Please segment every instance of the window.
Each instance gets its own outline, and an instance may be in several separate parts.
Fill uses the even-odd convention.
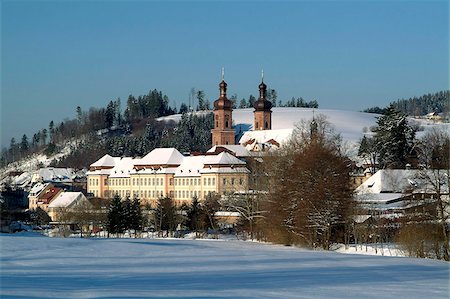
[[[206,185],[207,180],[208,179],[204,178],[204,183],[202,184]]]
[[[155,190],[153,190],[152,193],[152,198],[155,198]]]
[[[211,178],[208,178],[208,186],[211,185]]]
[[[132,184],[135,185],[135,179],[133,177]]]
[[[243,178],[241,176],[239,183],[240,181],[240,185],[243,185]]]
[[[223,185],[226,185],[226,178],[223,178]]]
[[[235,181],[235,178],[231,178],[231,185],[234,185]]]
[[[258,122],[257,121],[255,126],[256,128],[256,130],[259,126]]]
[[[140,178],[140,183],[138,184],[143,185],[143,180],[144,179]]]
[[[152,181],[152,185],[155,185],[155,178],[153,178]]]
[[[192,179],[189,180],[189,185],[193,185]]]
[[[144,193],[144,197],[147,198],[147,190],[145,190]]]
[[[182,198],[185,198],[185,190],[183,190],[182,193]]]
[[[160,178],[160,185],[163,186],[164,185],[164,181],[163,178]]]
[[[268,123],[266,120],[265,124],[265,128],[268,129],[269,128]]]
[[[172,191],[170,191],[170,197],[173,198],[174,196],[174,192]]]
[[[174,179],[172,178],[170,178],[170,185],[172,186],[174,183]]]
[[[228,120],[226,120],[225,125],[226,128],[228,128]]]
[[[215,178],[212,178],[212,184],[214,187],[215,183]]]
[[[182,185],[185,186],[185,182],[186,183],[184,178],[182,181]]]

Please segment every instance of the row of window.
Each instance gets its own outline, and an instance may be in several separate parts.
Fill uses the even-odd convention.
[[[99,184],[99,179],[94,179],[90,178],[89,181],[89,185],[92,186],[98,186]]]
[[[164,186],[164,178],[132,178],[132,186]],[[175,182],[175,186],[197,186],[201,185],[201,178],[182,178],[176,179],[170,178],[170,186]],[[128,186],[130,181],[129,179],[109,179],[110,185],[113,186]],[[203,178],[203,186],[216,186],[216,181],[214,177]],[[237,183],[235,178],[228,179],[223,177],[223,185],[229,184],[234,185]],[[99,186],[99,179],[94,179],[90,178],[89,181],[89,186]],[[243,185],[243,179],[241,176],[239,179],[239,185]],[[105,178],[105,186],[108,182]]]
[[[201,191],[183,190],[179,190],[175,191],[170,191],[170,198],[191,198],[195,197],[199,198],[201,195]],[[145,190],[139,191],[133,191],[133,197],[137,197],[145,199],[150,198],[156,198],[163,197],[164,195],[163,191],[157,191],[153,190],[149,191]],[[111,195],[118,195],[122,198],[130,197],[130,190],[118,190],[113,192],[112,190]],[[204,191],[204,197],[205,197],[212,193],[211,191]],[[108,195],[107,191],[105,195]]]

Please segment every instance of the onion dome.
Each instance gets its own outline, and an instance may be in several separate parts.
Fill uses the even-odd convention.
[[[271,109],[272,107],[272,103],[269,101],[260,98],[256,101],[255,101],[253,106],[256,111],[267,111]]]
[[[220,89],[220,98],[215,101],[214,102],[214,108],[215,110],[222,109],[232,109],[232,103],[226,96],[227,84],[222,78],[222,80],[219,85]]]
[[[259,91],[260,95],[258,100],[256,101],[255,102],[253,106],[254,107],[256,111],[267,111],[271,109],[272,108],[272,104],[271,102],[266,100],[267,89],[267,85],[262,80],[261,84],[259,86]]]

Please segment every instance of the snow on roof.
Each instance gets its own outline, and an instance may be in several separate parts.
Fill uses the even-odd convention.
[[[207,165],[225,164],[226,165],[245,165],[246,163],[240,160],[234,156],[226,152],[223,152],[217,155],[205,156],[204,160],[204,164]]]
[[[246,131],[239,141],[240,144],[243,145],[251,140],[255,140],[255,142],[250,143],[244,147],[248,150],[252,150],[256,144],[265,144],[272,140],[273,140],[282,145],[289,140],[292,134],[293,130],[292,128],[288,129],[265,130],[253,131]]]
[[[63,192],[58,196],[50,203],[48,207],[51,208],[66,208],[78,203],[82,201],[87,201],[86,197],[80,192]]]
[[[156,148],[149,153],[137,162],[136,161],[135,165],[180,165],[183,160],[183,156],[177,149],[173,148]]]
[[[175,175],[176,176],[200,176],[200,172],[204,166],[204,164],[205,156],[187,156],[189,157],[184,157],[183,161],[177,169]]]
[[[114,160],[115,162],[115,166],[108,172],[110,173],[110,177],[114,178],[125,177],[129,177],[130,174],[133,169],[134,163],[133,164],[134,159],[130,157],[122,157],[124,158],[115,157]]]
[[[37,194],[46,188],[46,187],[50,185],[50,183],[36,183],[31,189],[29,193],[30,196],[34,196],[39,195]]]
[[[366,193],[364,194],[357,194],[356,196],[356,200],[362,202],[370,204],[371,203],[386,203],[400,199],[405,196],[404,195],[403,193]]]
[[[15,185],[25,185],[30,182],[31,182],[31,177],[30,173],[26,172],[23,173],[19,175],[20,176],[15,177],[14,182]]]
[[[433,177],[433,172],[430,170],[426,171],[397,169],[384,169],[377,172],[369,178],[354,191],[358,194],[377,193],[393,193],[416,192],[432,192],[433,189],[424,177],[425,176]],[[444,183],[447,180],[443,179]]]
[[[115,164],[115,159],[109,155],[107,154],[89,166],[94,167],[113,167]]]
[[[47,168],[43,168],[39,169],[38,174],[43,181],[46,182],[56,181],[63,182],[71,182],[75,174],[74,170],[71,168],[57,168],[49,167]]]
[[[239,144],[235,145],[218,145],[214,146],[206,152],[210,153],[214,153],[219,148],[224,148],[232,152],[238,157],[248,157],[252,155],[243,145]]]

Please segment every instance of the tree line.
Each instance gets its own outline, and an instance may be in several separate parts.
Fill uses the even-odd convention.
[[[422,116],[432,112],[441,113],[448,113],[450,110],[450,90],[445,90],[434,93],[430,93],[417,97],[413,97],[406,99],[399,99],[390,103],[394,107],[401,112],[408,115],[413,116]],[[363,110],[363,112],[371,113],[384,114],[387,112],[387,108],[381,108],[377,106]]]

